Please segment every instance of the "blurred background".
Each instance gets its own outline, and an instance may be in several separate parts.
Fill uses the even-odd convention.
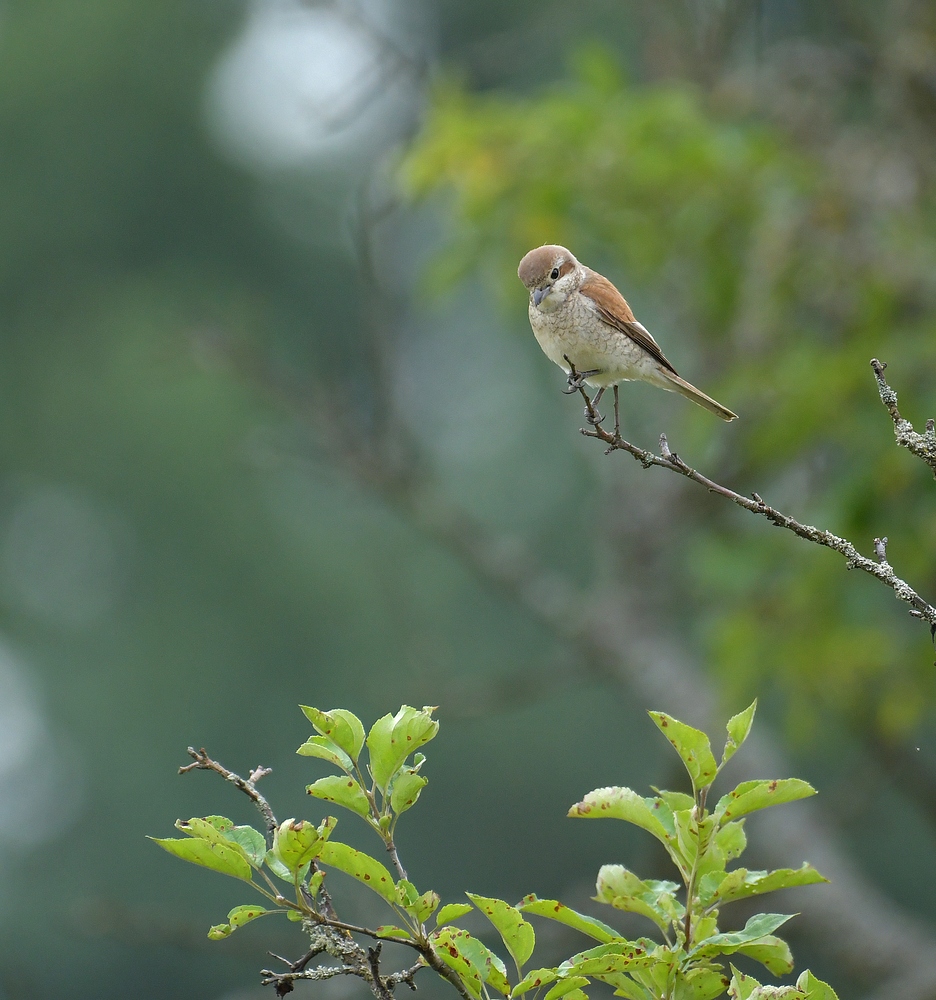
[[[774,908],[803,911],[790,936],[796,958],[849,997],[936,998],[936,671],[930,634],[876,581],[846,573],[843,561],[662,472],[580,437],[581,407],[532,339],[515,265],[532,245],[559,241],[616,282],[682,374],[742,415],[728,427],[676,396],[629,384],[621,391],[624,434],[646,448],[665,430],[674,449],[710,476],[871,549],[874,535],[890,536],[889,560],[931,602],[936,596],[936,488],[926,467],[896,446],[867,361],[879,356],[918,430],[936,406],[936,7],[926,0],[512,0],[253,0],[167,0],[149,4],[94,0],[7,0],[0,7],[0,317],[0,998],[255,998],[268,949],[296,957],[304,950],[296,927],[270,918],[216,944],[204,935],[245,897],[235,882],[175,862],[143,838],[170,835],[175,818],[218,813],[254,823],[247,801],[209,774],[175,775],[193,744],[243,774],[259,763],[275,768],[263,784],[280,817],[323,815],[302,788],[328,768],[293,753],[310,731],[296,704],[351,708],[368,723],[403,703],[438,705],[442,733],[428,749],[429,788],[401,825],[400,848],[414,882],[455,901],[464,889],[514,900],[532,891],[586,907],[599,864],[621,861],[645,876],[666,877],[665,861],[637,830],[565,820],[567,807],[601,784],[679,786],[678,763],[644,713],[657,708],[716,729],[757,695],[759,737],[732,777],[807,777],[822,795],[751,824],[752,867],[813,861],[834,883],[778,899]],[[367,899],[345,884],[333,890],[352,915],[372,919]],[[580,944],[543,929],[543,963]],[[317,991],[332,1000],[365,995],[362,983],[335,981]],[[368,846],[345,816],[338,834]]]

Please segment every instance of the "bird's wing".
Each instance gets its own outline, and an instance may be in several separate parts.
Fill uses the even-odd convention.
[[[585,282],[580,286],[579,291],[592,301],[602,321],[632,339],[673,374],[677,374],[675,369],[665,356],[657,343],[645,327],[636,320],[628,304],[616,287],[608,279],[589,269],[589,274]]]

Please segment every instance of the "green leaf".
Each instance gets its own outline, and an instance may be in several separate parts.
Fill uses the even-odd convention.
[[[242,848],[249,861],[254,867],[258,868],[263,864],[267,850],[267,844],[263,834],[248,825],[235,826],[225,834],[229,841],[238,845]]]
[[[266,913],[276,911],[268,911],[264,907],[257,905],[242,905],[232,909],[228,915],[228,921],[233,928],[237,928],[261,916]]]
[[[295,873],[291,872],[276,856],[271,849],[266,855],[265,862],[272,873],[282,880],[292,885],[297,881],[302,882],[305,878],[311,865],[311,861],[307,862]]]
[[[490,964],[485,981],[507,997],[511,991],[511,986],[507,977],[506,968],[504,963],[497,954],[488,950]]]
[[[319,856],[337,822],[333,817],[327,817],[317,828],[307,820],[299,821],[291,818],[282,822],[274,833],[273,854],[293,875]]]
[[[757,941],[738,947],[736,951],[762,964],[772,973],[777,976],[785,975],[793,970],[794,962],[788,944],[780,938],[773,935],[767,935]]]
[[[320,869],[315,871],[308,881],[308,894],[314,897],[318,893],[324,879],[325,873]]]
[[[809,1000],[838,1000],[836,993],[830,986],[813,975],[809,970],[805,970],[797,980],[797,987],[804,992]]]
[[[668,947],[660,946],[647,947],[650,960],[645,966],[636,968],[629,972],[632,977],[646,987],[652,1000],[666,996],[671,988],[671,981],[674,977],[680,954]]]
[[[621,935],[608,925],[597,919],[580,913],[555,900],[541,900],[532,894],[523,898],[518,907],[521,911],[557,921],[573,928],[603,943],[621,939]]]
[[[168,852],[184,860],[245,881],[251,882],[251,868],[242,851],[234,845],[225,843],[212,843],[200,838],[169,839],[149,838]]]
[[[786,922],[792,918],[793,914],[760,913],[749,918],[745,925],[741,930],[720,934],[702,944],[707,945],[713,943],[718,939],[719,946],[723,943],[733,944],[738,943],[743,944],[766,935],[771,934]]]
[[[328,738],[356,763],[364,742],[364,731],[362,723],[353,713],[340,709],[324,712],[308,706],[299,706],[319,734]]]
[[[650,955],[644,945],[629,941],[621,940],[583,951],[563,962],[558,969],[560,975],[571,974],[602,978],[610,974],[627,971],[628,969],[652,965],[657,962],[656,958]]]
[[[696,940],[700,942],[704,941],[718,933],[717,920],[717,916],[709,914],[701,917],[697,917],[693,926],[694,928],[693,933]]]
[[[420,924],[424,923],[432,914],[440,904],[440,898],[438,893],[430,890],[420,896],[413,907],[408,907],[408,910]]]
[[[542,986],[554,982],[559,978],[556,969],[544,968],[542,969],[532,970],[525,975],[512,990],[511,997],[517,997],[522,995],[532,989],[537,989]]]
[[[702,821],[697,821],[695,810],[680,810],[673,813],[673,817],[677,844],[681,856],[686,859],[691,868],[695,863],[697,858],[704,859],[713,835],[716,831],[716,820],[711,816],[706,816]]]
[[[325,736],[318,735],[308,739],[304,744],[297,749],[296,754],[319,758],[328,761],[348,773],[353,770],[353,760],[333,741]]]
[[[714,814],[721,823],[746,815],[757,810],[802,799],[816,794],[815,789],[806,782],[799,779],[780,779],[747,781],[740,784],[732,791],[723,796],[717,803]]]
[[[700,903],[704,907],[711,905],[716,892],[725,879],[727,875],[726,871],[722,867],[717,867],[698,878],[697,885],[697,892]]]
[[[332,709],[329,714],[337,721],[343,721],[347,726],[351,734],[350,740],[346,744],[344,740],[345,729],[341,729],[342,737],[339,741],[336,736],[332,736],[349,755],[356,764],[365,741],[365,731],[361,720],[353,713],[344,709]]]
[[[479,999],[482,992],[482,976],[474,961],[463,952],[467,943],[468,933],[460,928],[444,927],[441,931],[435,932],[432,941],[435,951],[444,962],[457,973],[471,995]]]
[[[387,715],[378,720],[372,727],[366,741],[370,754],[370,767],[377,787],[386,792],[390,780],[409,755],[431,740],[438,733],[439,723],[432,719],[433,708],[427,707],[420,711],[404,704],[394,717]]]
[[[502,900],[466,893],[468,897],[488,918],[497,930],[519,969],[531,957],[535,944],[535,933],[532,925],[525,920],[519,910]]]
[[[742,854],[748,844],[742,820],[725,824],[717,832],[713,840],[715,851],[711,854],[719,859],[720,863],[718,867],[725,867],[728,861],[734,860]]]
[[[413,806],[417,801],[422,790],[428,782],[428,779],[417,773],[416,768],[403,768],[393,780],[391,787],[391,806],[394,812],[401,814]]]
[[[544,1000],[558,1000],[575,990],[580,990],[581,987],[587,985],[589,981],[585,976],[571,976],[556,983],[545,995]]]
[[[654,786],[651,786],[658,796],[669,808],[673,812],[684,810],[691,810],[695,804],[694,798],[689,794],[682,792],[676,792],[658,789]]]
[[[720,880],[704,905],[721,905],[728,902],[789,887],[813,884],[827,881],[818,871],[808,864],[804,864],[800,869],[780,869],[772,871],[752,871],[742,868],[738,868],[727,874]]]
[[[729,1000],[808,1000],[807,995],[797,987],[791,986],[778,987],[770,986],[762,986],[754,977],[742,973],[735,967],[731,965],[732,976],[728,990]]]
[[[603,865],[599,872],[596,886],[597,892],[596,901],[607,903],[617,909],[642,915],[653,921],[664,933],[672,922],[678,922],[684,915],[684,907],[675,899],[676,884],[671,882],[644,882],[622,865]]]
[[[286,912],[287,919],[292,922],[300,922],[304,919],[303,914],[295,910],[291,909],[287,909]]]
[[[229,842],[225,832],[233,829],[234,825],[232,821],[219,816],[200,817],[194,817],[188,820],[176,820],[175,827],[189,836],[202,839],[212,844],[227,845]]]
[[[728,991],[731,1000],[748,1000],[753,992],[762,985],[752,976],[742,973],[732,964],[730,966],[732,976]]]
[[[187,821],[177,821],[176,826],[181,829],[182,828],[179,824],[187,825],[193,822],[197,824],[205,823],[216,832],[225,835],[235,827],[233,821],[226,817],[218,815],[211,815],[209,816]]]
[[[685,860],[679,856],[671,811],[661,799],[645,799],[629,788],[623,787],[606,787],[590,791],[583,800],[570,808],[567,816],[575,818],[610,818],[624,820],[649,832],[662,843],[678,866],[685,867]],[[663,825],[665,819],[670,829]]]
[[[648,888],[647,884],[632,872],[622,865],[603,865],[599,871],[596,883],[597,897],[599,901],[610,903],[615,896],[634,895],[646,892]]]
[[[397,884],[397,897],[401,906],[421,924],[435,911],[441,899],[437,893],[430,890],[420,896],[414,885],[406,880],[400,880]]]
[[[323,847],[319,856],[321,862],[336,868],[350,875],[370,888],[391,904],[395,904],[397,900],[395,885],[389,871],[377,860],[362,852],[358,851],[343,843],[328,842]]]
[[[453,921],[471,911],[473,908],[470,904],[462,903],[454,903],[443,906],[437,915],[436,922],[436,926],[440,927]]]
[[[615,996],[622,996],[630,1000],[654,1000],[653,994],[647,989],[629,976],[621,974],[618,980],[614,982],[615,990]]]
[[[210,928],[207,935],[212,940],[220,940],[229,936],[234,930],[230,924],[218,924],[220,925],[215,925]]]
[[[398,937],[408,940],[412,940],[412,933],[405,929],[391,925],[382,925],[377,927],[376,934],[378,938]]]
[[[400,879],[397,883],[396,888],[397,900],[404,908],[415,904],[419,897],[418,891],[413,883],[406,879]]]
[[[259,832],[248,826],[235,826],[231,820],[221,816],[210,816],[201,818],[192,818],[188,820],[176,820],[175,827],[191,837],[203,839],[211,844],[233,848],[236,852],[241,854],[249,863],[257,868],[261,864],[266,851],[266,841]]]
[[[503,961],[480,941],[461,928],[447,928],[437,935],[436,942],[442,946],[450,949],[454,947],[462,958],[466,961],[482,980],[508,996],[511,988],[506,976],[506,971]]]
[[[347,775],[330,775],[319,779],[306,787],[306,792],[317,798],[340,805],[364,817],[370,816],[370,803],[365,793],[356,779]]]
[[[722,954],[742,953],[763,964],[776,975],[784,974],[792,969],[792,958],[785,942],[773,936],[773,931],[790,919],[790,915],[763,913],[751,917],[742,930],[714,935],[703,941],[689,952],[689,958],[707,958]]]
[[[692,780],[693,788],[697,790],[707,786],[714,780],[718,769],[707,735],[701,731],[685,724],[664,713],[650,711],[649,715],[664,735],[678,752]]]
[[[757,705],[756,699],[748,708],[734,716],[727,723],[727,730],[728,736],[719,770],[729,760],[745,741],[751,729]]]
[[[702,967],[691,969],[687,972],[678,971],[675,982],[675,988],[672,995],[674,1000],[710,1000],[723,995],[730,982],[721,969],[714,967]]]

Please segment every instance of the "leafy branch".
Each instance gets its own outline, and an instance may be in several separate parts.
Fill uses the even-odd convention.
[[[649,715],[679,754],[692,782],[692,794],[661,791],[647,799],[627,787],[598,788],[569,810],[570,817],[622,819],[658,838],[682,877],[682,899],[676,882],[643,880],[620,864],[603,865],[598,874],[596,902],[647,917],[663,939],[627,939],[611,926],[556,901],[528,895],[515,906],[499,899],[466,892],[468,902],[441,904],[440,895],[430,890],[420,894],[402,866],[392,834],[402,813],[414,806],[428,780],[419,772],[426,759],[418,750],[439,732],[431,710],[405,707],[376,721],[366,736],[361,720],[346,710],[301,709],[317,731],[297,752],[326,760],[341,771],[307,785],[308,794],[357,814],[383,841],[399,878],[372,856],[331,838],[338,820],[326,816],[318,825],[290,818],[280,823],[255,785],[270,769],[257,767],[246,780],[201,752],[188,748],[194,762],[179,771],[214,770],[249,797],[268,824],[269,837],[217,815],[178,821],[183,839],[153,839],[170,854],[248,883],[277,908],[241,904],[230,911],[226,922],[209,928],[208,937],[220,941],[251,921],[279,912],[301,924],[310,944],[296,961],[273,954],[286,971],[261,970],[262,981],[282,997],[293,991],[296,981],[322,981],[347,974],[364,980],[377,1000],[391,1000],[399,984],[416,990],[415,974],[429,966],[466,1000],[516,999],[529,993],[531,1000],[588,1000],[584,988],[594,981],[608,984],[628,1000],[713,1000],[728,991],[735,1000],[762,1000],[777,996],[810,1000],[836,1000],[833,990],[806,972],[793,987],[765,987],[716,961],[720,956],[745,955],[779,976],[793,967],[789,947],[773,933],[790,917],[766,912],[750,918],[741,930],[722,932],[718,928],[719,910],[728,903],[788,887],[826,881],[811,865],[765,872],[727,867],[745,850],[744,818],[754,811],[808,797],[815,791],[799,779],[745,781],[707,808],[711,784],[749,736],[757,703],[729,720],[725,748],[717,763],[707,735],[660,711]],[[351,876],[379,895],[397,922],[372,928],[341,921],[323,884],[330,868]],[[535,949],[536,935],[527,915],[558,921],[599,943],[553,967],[524,971]],[[476,909],[489,920],[514,964],[515,977],[497,953],[455,922]],[[383,941],[410,947],[419,955],[414,965],[386,975],[379,966]],[[290,885],[291,897],[281,892],[273,878]],[[328,956],[334,963],[311,965],[318,956]],[[359,936],[378,941],[365,947]]]
[[[926,601],[905,581],[896,575],[886,556],[887,537],[874,539],[875,560],[862,555],[852,542],[829,531],[805,524],[769,505],[756,492],[748,497],[716,482],[689,466],[670,447],[665,434],[660,436],[660,455],[639,447],[621,437],[617,386],[614,387],[614,429],[612,433],[602,427],[605,418],[597,411],[598,394],[591,398],[586,391],[581,375],[566,356],[571,371],[568,377],[569,391],[579,391],[585,403],[585,416],[590,426],[581,430],[583,436],[595,438],[607,444],[606,454],[623,450],[641,463],[644,468],[655,466],[677,473],[751,512],[765,517],[775,525],[791,531],[805,540],[830,548],[845,557],[847,570],[857,568],[874,577],[892,589],[897,599],[911,605],[909,614],[927,622],[936,639],[936,607]],[[911,424],[900,416],[896,406],[897,396],[883,378],[884,364],[873,358],[872,363],[882,400],[894,420],[897,442],[930,465],[936,478],[936,432],[932,418],[927,423],[926,433],[922,435],[914,431]]]

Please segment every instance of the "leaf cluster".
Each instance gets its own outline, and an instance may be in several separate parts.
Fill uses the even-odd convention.
[[[279,911],[303,925],[317,951],[325,950],[348,963],[347,943],[315,946],[323,929],[403,944],[418,952],[418,967],[432,967],[467,1000],[531,996],[539,1000],[586,1000],[589,982],[606,983],[628,1000],[713,1000],[727,991],[736,1000],[780,995],[811,1000],[835,1000],[831,989],[805,972],[794,987],[765,987],[719,960],[742,954],[779,976],[793,970],[790,947],[775,933],[790,915],[765,912],[751,916],[740,930],[721,930],[720,910],[729,903],[786,888],[825,881],[811,865],[765,872],[731,866],[746,848],[745,818],[753,812],[810,796],[815,790],[799,779],[745,781],[707,807],[711,784],[748,737],[757,703],[729,720],[725,748],[717,761],[706,734],[659,711],[649,715],[677,752],[691,779],[692,794],[657,790],[648,798],[627,787],[601,787],[570,808],[570,817],[619,819],[639,827],[659,840],[677,870],[680,882],[642,878],[621,864],[604,864],[597,875],[595,901],[648,919],[652,936],[628,940],[609,924],[553,900],[527,895],[516,906],[497,898],[466,892],[467,902],[442,903],[435,890],[418,890],[401,865],[393,835],[400,816],[415,804],[428,780],[420,773],[426,758],[420,751],[439,731],[432,709],[404,706],[394,715],[384,715],[366,735],[361,720],[346,710],[301,709],[317,731],[297,751],[329,762],[342,772],[310,783],[307,793],[359,816],[384,843],[396,874],[374,857],[332,838],[338,820],[328,815],[319,824],[291,818],[275,825],[270,844],[258,830],[215,816],[176,822],[184,838],[155,840],[176,857],[247,882],[275,906],[239,905],[208,932],[211,939],[223,939],[251,920]],[[373,929],[341,922],[324,882],[331,869],[352,877],[380,896],[391,918]],[[598,943],[552,967],[527,969],[537,941],[529,916],[560,922]],[[494,949],[456,922],[477,909],[495,929],[513,968]],[[407,974],[384,978],[373,969],[380,951],[369,952],[370,971],[348,964],[337,970],[363,976],[380,999]],[[295,978],[322,978],[336,970],[323,967],[271,977],[281,994],[289,991]],[[288,898],[273,879],[291,888]]]

